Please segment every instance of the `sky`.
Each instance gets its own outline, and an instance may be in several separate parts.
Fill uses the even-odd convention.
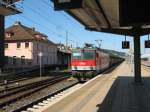
[[[128,52],[128,50],[123,50],[121,47],[121,42],[125,40],[125,36],[121,35],[117,35],[105,33],[97,32],[93,32],[85,30],[84,26],[82,25],[73,18],[63,11],[54,11],[53,4],[50,0],[24,0],[24,1],[17,4],[18,8],[22,9],[22,13],[16,15],[8,16],[6,17],[5,22],[5,26],[6,28],[14,24],[15,21],[19,21],[24,25],[30,27],[35,27],[36,30],[47,35],[49,39],[55,43],[66,43],[66,35],[68,38],[68,45],[72,45],[74,47],[78,47],[76,46],[83,47],[85,43],[91,43],[97,46],[98,46],[97,42],[94,40],[102,40],[101,47],[105,49],[110,49],[124,52]],[[144,40],[146,40],[148,36],[147,35],[142,37],[141,38],[141,53],[150,53],[150,50],[144,48]],[[130,41],[130,43],[133,49],[133,38],[127,36],[127,41]]]

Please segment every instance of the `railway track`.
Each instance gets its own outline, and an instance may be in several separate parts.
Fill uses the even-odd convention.
[[[18,82],[5,85],[0,86],[1,87],[0,90],[0,94],[6,92],[4,93],[20,88],[24,88],[22,87],[28,86],[35,83],[44,81],[49,80],[53,77],[40,77],[42,78],[38,77],[37,78],[33,78],[26,80],[18,81]]]
[[[22,111],[23,112],[24,110],[28,110],[27,109],[32,107],[33,106],[38,104],[42,106],[43,104],[40,102],[44,102],[42,101],[49,99],[47,98],[52,98],[56,95],[74,86],[79,83],[77,82],[75,82],[71,84],[68,84],[58,89],[59,88],[56,89],[55,87],[55,91],[54,89],[52,93],[52,91],[48,94],[44,96],[40,97],[38,98],[40,99],[34,100],[33,100],[29,103],[26,105],[19,107],[16,109],[11,112],[21,112]]]
[[[8,89],[0,91],[0,98],[3,98],[9,96],[13,94],[19,93],[19,92],[28,90],[36,87],[39,86],[49,83],[50,81],[55,79],[56,78],[58,78],[56,77],[54,78],[50,78],[45,80],[38,81],[24,85],[17,87],[8,88]]]
[[[12,80],[8,80],[8,83],[7,84],[10,84],[23,81],[26,80],[32,79],[32,77],[28,77],[30,78],[24,78]],[[4,79],[3,81],[0,81],[0,86],[2,86],[7,85],[4,83]]]
[[[19,100],[24,98],[37,92],[47,87],[57,83],[61,81],[70,77],[70,75],[65,75],[67,76],[60,76],[53,78],[51,78],[51,79],[38,82],[28,85],[23,86],[18,88],[14,88],[7,91],[4,91],[0,93],[0,99],[1,97],[0,104],[0,112],[3,111],[1,112],[6,112],[5,110],[7,110],[7,106],[11,105],[12,103],[14,106],[15,102],[19,101]],[[10,111],[6,111],[8,112]]]

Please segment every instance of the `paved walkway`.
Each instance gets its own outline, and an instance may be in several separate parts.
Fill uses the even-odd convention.
[[[144,85],[135,85],[132,83],[134,80],[131,71],[132,66],[129,65],[125,62],[124,62],[114,70],[110,72],[103,74],[77,91],[65,98],[59,102],[53,105],[43,112],[150,112],[150,74],[149,70],[142,69],[142,73],[145,74],[143,79],[144,83]]]

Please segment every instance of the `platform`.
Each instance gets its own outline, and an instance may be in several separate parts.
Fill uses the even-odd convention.
[[[143,79],[144,84],[142,85],[137,85],[131,82],[134,82],[134,78],[132,74],[132,70],[130,69],[133,67],[125,62],[113,70],[99,76],[92,81],[81,88],[79,89],[75,92],[56,103],[45,110],[43,111],[46,112],[149,112],[150,110],[150,71],[146,69],[142,69]]]

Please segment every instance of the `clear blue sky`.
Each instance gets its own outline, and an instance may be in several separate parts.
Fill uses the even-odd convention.
[[[122,50],[121,47],[121,41],[125,40],[124,39],[124,36],[119,35],[109,34],[97,32],[93,32],[85,30],[83,25],[82,25],[75,20],[67,14],[65,12],[61,11],[58,12],[54,11],[53,6],[53,4],[49,1],[51,0],[24,0],[23,2],[18,4],[18,7],[20,7],[24,13],[6,17],[6,21],[5,23],[6,27],[8,27],[12,25],[15,21],[19,21],[23,24],[29,27],[35,27],[37,31],[41,31],[40,32],[45,34],[48,35],[49,39],[54,42],[57,43],[62,42],[60,43],[65,43],[66,31],[68,32],[68,42],[74,46],[78,46],[77,45],[81,47],[86,42],[92,43],[96,45],[98,44],[94,41],[98,39],[104,40],[102,42],[102,48],[109,49],[111,49],[121,51],[128,51],[126,50]],[[141,40],[142,52],[150,52],[150,50],[148,49],[144,49],[144,40],[147,39],[147,36],[143,36]],[[133,45],[132,41],[132,37],[127,37],[127,40],[131,41],[132,46]]]

